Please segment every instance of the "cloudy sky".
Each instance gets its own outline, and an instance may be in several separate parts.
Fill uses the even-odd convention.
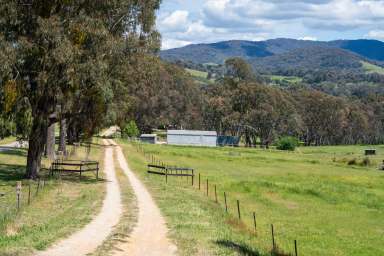
[[[163,37],[163,49],[179,47],[193,43],[205,43],[236,39],[255,41],[276,38],[289,38],[313,40],[326,40],[368,38],[384,40],[384,0],[164,0],[158,15],[157,26]]]

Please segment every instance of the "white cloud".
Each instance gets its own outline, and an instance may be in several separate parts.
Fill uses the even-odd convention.
[[[369,33],[365,36],[368,38],[382,40],[384,40],[384,30],[371,30],[373,31],[369,31]]]
[[[180,40],[174,39],[163,39],[162,42],[162,49],[164,50],[169,49],[182,47],[188,45],[192,43],[192,42]]]
[[[174,9],[168,7],[165,13],[160,13],[158,20],[158,27],[164,38],[163,48],[170,48],[174,46],[183,46],[189,43],[205,43],[236,39],[247,40],[258,40],[282,37],[297,38],[304,40],[329,40],[343,38],[359,38],[366,37],[378,39],[384,39],[383,33],[384,21],[384,0],[252,0],[193,0],[195,1],[173,0]]]
[[[315,37],[309,36],[306,36],[298,38],[298,40],[312,41],[316,41],[319,40]]]
[[[189,13],[190,12],[182,10],[178,10],[171,13],[171,14],[160,21],[160,26],[161,24],[162,28],[167,30],[168,31],[181,31],[185,29],[188,25],[189,21],[188,19]]]

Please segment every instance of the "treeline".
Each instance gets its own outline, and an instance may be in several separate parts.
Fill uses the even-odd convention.
[[[316,90],[301,88],[296,89],[292,88],[286,90],[265,85],[256,81],[251,69],[246,62],[238,59],[227,61],[227,76],[206,91],[204,118],[204,124],[207,129],[218,130],[221,134],[238,135],[241,126],[252,126],[254,132],[246,134],[246,143],[251,146],[255,145],[259,140],[261,145],[267,147],[275,142],[280,137],[288,135],[298,137],[307,145],[330,145],[363,143],[374,144],[384,142],[384,94],[371,94],[362,99],[352,99],[332,96]]]

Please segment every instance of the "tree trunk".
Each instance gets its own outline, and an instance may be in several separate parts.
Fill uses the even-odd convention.
[[[46,143],[45,150],[45,156],[52,161],[55,157],[55,125],[53,122],[47,129]]]
[[[64,154],[66,151],[66,140],[67,130],[66,119],[61,119],[60,124],[60,136],[59,147],[59,151],[62,151]]]
[[[29,138],[29,144],[27,161],[26,174],[27,178],[32,179],[36,179],[40,170],[41,164],[41,159],[44,149],[45,142],[47,134],[47,129],[48,123],[46,119],[45,121],[43,116],[34,116],[33,124]]]

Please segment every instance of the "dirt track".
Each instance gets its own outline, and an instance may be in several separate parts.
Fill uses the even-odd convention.
[[[81,256],[86,255],[94,251],[99,246],[100,246],[112,231],[114,226],[119,222],[122,212],[122,205],[119,184],[116,177],[113,156],[113,147],[107,147],[105,153],[104,169],[105,175],[107,181],[106,186],[106,194],[101,211],[91,222],[82,229],[65,239],[57,243],[47,250],[36,254],[38,256]],[[108,143],[105,139],[103,144],[108,145]]]
[[[175,255],[177,250],[176,246],[167,238],[167,232],[168,230],[166,226],[165,221],[159,209],[156,205],[150,194],[142,183],[130,169],[125,158],[121,148],[117,145],[115,148],[118,161],[121,168],[128,177],[134,192],[137,198],[139,210],[138,222],[132,233],[127,241],[117,246],[119,249],[112,255],[117,256],[124,256],[128,255],[133,256],[166,256]],[[112,140],[110,143],[114,143]]]

